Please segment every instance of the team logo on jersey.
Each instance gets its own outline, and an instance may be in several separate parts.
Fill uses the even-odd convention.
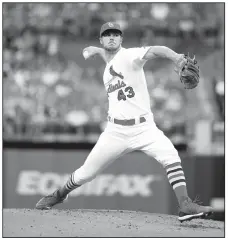
[[[115,85],[110,84],[107,90],[107,93],[111,93],[115,91],[116,90],[121,89],[121,88],[126,86],[126,84],[122,81],[118,80],[118,83],[114,84]]]
[[[124,79],[124,77],[121,72],[119,73],[117,73],[113,68],[113,64],[111,67],[110,65],[109,71],[112,76],[122,78],[120,79]]]

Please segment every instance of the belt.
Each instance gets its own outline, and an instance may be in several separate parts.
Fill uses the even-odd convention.
[[[109,121],[114,123],[117,124],[125,126],[130,126],[134,125],[138,123],[141,123],[146,122],[146,118],[144,117],[140,117],[138,122],[137,123],[136,119],[130,119],[122,120],[114,118],[111,118],[109,115],[108,118]]]

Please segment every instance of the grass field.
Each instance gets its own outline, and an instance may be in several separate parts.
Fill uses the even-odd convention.
[[[3,209],[3,237],[224,237],[224,222],[200,219],[196,219],[189,222],[180,223],[176,216],[169,215],[130,211],[110,210],[62,210],[54,209],[47,211],[41,211],[33,209]]]

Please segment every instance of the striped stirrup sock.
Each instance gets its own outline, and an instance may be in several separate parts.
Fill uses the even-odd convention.
[[[65,186],[65,188],[69,191],[71,191],[80,186],[82,185],[77,185],[74,181],[74,174],[73,172],[70,176],[70,177],[67,182]]]
[[[169,182],[173,188],[174,189],[175,189],[180,186],[185,186],[186,188],[186,182],[183,170],[181,164],[182,163],[177,162],[177,163],[172,164],[165,167],[167,175]]]

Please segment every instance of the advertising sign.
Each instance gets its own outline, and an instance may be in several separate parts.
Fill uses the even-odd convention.
[[[165,172],[161,165],[154,159],[150,158],[141,152],[135,152],[126,155],[118,159],[92,181],[71,192],[67,203],[58,205],[57,208],[74,209],[78,208],[97,209],[112,209],[135,210],[159,213],[168,213],[170,188]],[[3,208],[33,208],[38,200],[43,196],[51,193],[57,188],[65,183],[68,179],[69,175],[83,164],[89,152],[85,150],[56,150],[44,149],[40,150],[36,149],[4,149],[3,156]]]

